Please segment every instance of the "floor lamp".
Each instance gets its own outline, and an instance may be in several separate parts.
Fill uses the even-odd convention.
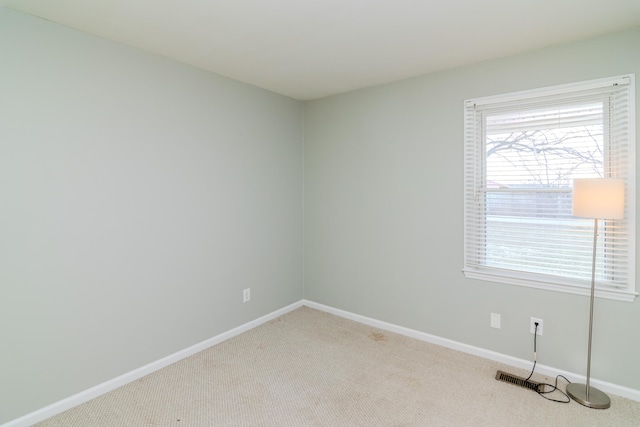
[[[596,178],[594,179],[575,179],[573,185],[572,210],[574,216],[592,218],[594,219],[594,229],[591,286],[587,367],[586,384],[572,383],[567,386],[566,390],[568,395],[577,402],[590,408],[605,409],[610,407],[610,399],[605,393],[590,385],[590,374],[593,320],[597,238],[598,226],[598,219],[624,219],[624,180],[611,178]]]

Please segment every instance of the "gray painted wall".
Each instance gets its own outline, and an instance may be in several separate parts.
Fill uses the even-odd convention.
[[[538,342],[538,363],[582,374],[586,371],[588,297],[579,296],[465,279],[461,271],[463,263],[463,105],[465,99],[636,72],[640,79],[640,28],[580,42],[432,74],[305,103],[305,298],[322,304],[520,358],[531,360],[533,343],[529,328],[530,316],[544,319],[544,335]],[[640,371],[636,366],[640,347],[640,302],[597,301],[592,366],[592,377],[640,390]],[[491,312],[502,314],[502,330],[490,329]]]
[[[302,299],[303,103],[36,18],[0,8],[0,424],[70,396]],[[252,301],[242,304],[242,289],[251,287]]]

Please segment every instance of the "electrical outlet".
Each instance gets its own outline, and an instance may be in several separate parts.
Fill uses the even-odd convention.
[[[493,328],[500,329],[501,327],[501,314],[491,313],[490,318],[490,326]]]
[[[530,334],[534,334],[536,330],[536,326],[535,324],[537,321],[538,325],[537,330],[537,335],[542,337],[543,333],[543,320],[538,318],[531,317],[530,320]]]
[[[251,298],[250,293],[250,288],[248,288],[243,290],[243,302],[247,302],[250,301]]]

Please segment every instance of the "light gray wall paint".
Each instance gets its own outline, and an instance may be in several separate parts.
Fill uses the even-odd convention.
[[[582,374],[586,371],[588,297],[584,297],[465,279],[461,271],[463,260],[463,103],[465,99],[630,73],[640,76],[640,28],[589,40],[468,66],[309,102],[305,106],[305,299],[479,347],[530,360],[533,345],[528,323],[531,316],[544,319],[544,335],[538,342],[538,363]],[[592,377],[640,390],[640,371],[636,366],[640,347],[640,301],[634,303],[597,300],[592,365]],[[491,312],[502,314],[502,330],[489,328]]]
[[[94,386],[302,299],[303,103],[36,18],[0,8],[0,424]],[[252,301],[242,304],[242,289],[251,287]]]

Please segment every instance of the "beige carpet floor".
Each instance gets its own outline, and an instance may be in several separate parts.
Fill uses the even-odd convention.
[[[525,376],[529,374],[498,363],[377,329],[306,307],[302,307],[256,328],[38,424],[39,427],[72,426],[503,426],[640,426],[640,403],[612,395],[612,407],[606,410],[588,409],[574,402],[563,404],[550,402],[529,390],[495,380],[497,369]],[[535,380],[550,382],[550,378],[534,376]]]

